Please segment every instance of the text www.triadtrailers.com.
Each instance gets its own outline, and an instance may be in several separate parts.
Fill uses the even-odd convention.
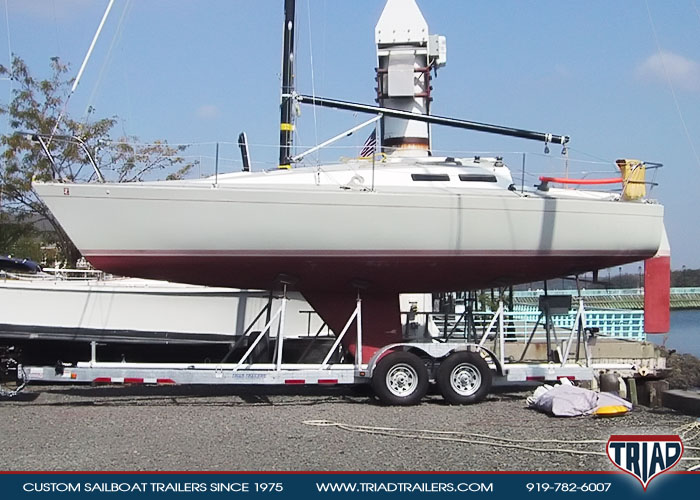
[[[446,493],[493,492],[493,483],[439,482],[412,483],[408,482],[325,482],[323,483],[316,483],[317,491],[325,493],[370,493],[374,492],[383,493],[391,492],[406,493]]]

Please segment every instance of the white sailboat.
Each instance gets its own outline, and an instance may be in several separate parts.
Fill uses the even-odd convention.
[[[402,292],[421,292],[463,290],[506,285],[586,272],[654,257],[664,237],[663,206],[644,197],[643,162],[620,161],[622,189],[617,193],[552,187],[561,179],[544,179],[538,189],[516,190],[509,170],[500,158],[460,158],[431,156],[429,122],[510,135],[565,145],[568,137],[430,116],[430,71],[446,62],[445,39],[431,34],[415,0],[389,0],[376,28],[379,108],[298,95],[294,92],[291,65],[293,49],[294,1],[286,0],[280,170],[262,172],[243,171],[211,179],[113,184],[34,183],[34,188],[83,254],[97,268],[116,274],[205,285],[271,290],[280,275],[293,276],[294,285],[335,332],[339,331],[354,308],[358,289],[362,289],[365,360],[380,347],[401,339],[398,295]],[[319,167],[287,168],[302,156],[291,156],[292,108],[294,100],[378,114],[381,118],[381,147],[386,156],[382,161],[357,160]]]
[[[270,297],[269,292],[226,288],[214,288],[160,281],[97,275],[87,278],[65,279],[48,275],[23,276],[10,279],[0,273],[0,301],[3,305],[0,323],[0,337],[3,341],[22,340],[34,340],[155,344],[175,344],[232,343],[245,333],[246,329],[261,331],[265,323],[265,314],[259,314],[270,302],[274,308],[278,306],[279,297]],[[289,316],[288,329],[296,335],[308,335],[307,315],[302,312],[311,308],[297,293],[288,304]],[[310,327],[318,328],[317,320]]]

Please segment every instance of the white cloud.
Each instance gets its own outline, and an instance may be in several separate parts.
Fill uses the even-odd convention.
[[[637,67],[637,72],[641,77],[651,79],[665,83],[670,80],[671,85],[678,89],[682,89],[692,91],[700,91],[700,63],[684,56],[667,51],[662,51],[649,57]]]
[[[77,17],[81,11],[91,7],[95,2],[92,0],[11,0],[8,4],[12,21],[12,14],[18,14],[31,16],[37,18],[50,19],[55,19],[61,21]],[[102,8],[106,8],[107,0]]]
[[[571,78],[572,74],[570,70],[567,66],[560,63],[558,63],[553,67],[553,72],[554,76],[565,79]]]
[[[217,118],[221,113],[218,107],[211,105],[204,105],[199,107],[196,111],[196,116],[201,119],[205,119],[205,120]]]

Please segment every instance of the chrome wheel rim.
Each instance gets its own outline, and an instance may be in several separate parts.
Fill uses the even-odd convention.
[[[386,385],[389,391],[394,395],[400,397],[405,397],[413,393],[416,389],[418,385],[418,372],[411,366],[404,363],[393,365],[386,375]]]
[[[450,377],[450,384],[453,390],[458,394],[462,396],[470,396],[477,392],[482,383],[482,379],[480,371],[473,365],[469,363],[463,363],[456,366],[452,371]]]

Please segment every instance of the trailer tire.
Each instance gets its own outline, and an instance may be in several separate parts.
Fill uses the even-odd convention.
[[[428,372],[424,363],[417,355],[401,351],[390,353],[380,360],[373,374],[371,383],[375,394],[383,404],[405,406],[419,404],[428,390],[429,380]]]
[[[492,385],[492,372],[485,360],[478,353],[463,351],[451,354],[439,367],[436,378],[437,384],[444,399],[451,404],[459,405],[476,403],[485,399]]]

